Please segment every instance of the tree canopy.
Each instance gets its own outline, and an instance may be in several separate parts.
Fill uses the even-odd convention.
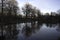
[[[28,3],[26,4],[25,5],[22,9],[24,14],[25,14],[27,17],[29,13],[31,16],[38,16],[36,15],[40,14],[40,10],[39,10],[35,7]]]

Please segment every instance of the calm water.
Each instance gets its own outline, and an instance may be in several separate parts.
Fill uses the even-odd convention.
[[[25,23],[13,24],[3,25],[2,23],[0,26],[0,40],[3,40],[1,39],[6,40],[60,40],[60,24],[59,23],[55,24],[52,24],[40,23],[36,21],[37,22],[29,22]],[[3,36],[2,37],[2,35],[3,35]]]

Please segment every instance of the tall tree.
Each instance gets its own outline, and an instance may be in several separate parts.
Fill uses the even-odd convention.
[[[25,5],[22,9],[24,14],[26,14],[26,18],[27,17],[29,13],[30,14],[32,19],[32,17],[36,17],[37,14],[41,12],[35,7],[28,3],[26,4]]]
[[[60,15],[60,9],[56,11],[58,12],[57,13]]]
[[[26,18],[28,14],[31,13],[32,7],[32,5],[31,5],[29,3],[25,4],[25,5],[22,9],[24,14],[26,14]]]
[[[7,14],[11,15],[9,14],[16,15],[17,15],[17,12],[18,8],[16,0],[11,1],[13,0],[3,0],[0,2],[0,7],[1,9],[1,4],[3,4],[3,7],[2,6],[3,10],[3,14],[7,15]],[[1,10],[0,8],[0,12],[1,14]],[[1,2],[3,1],[3,3]]]

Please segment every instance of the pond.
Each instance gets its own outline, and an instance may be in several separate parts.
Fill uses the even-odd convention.
[[[0,27],[0,39],[3,40],[1,39],[6,40],[60,40],[60,24],[58,23],[54,24],[50,23],[40,23],[37,21],[35,22],[29,22],[21,23],[17,24],[19,23],[15,24],[9,24],[5,25],[1,24]]]

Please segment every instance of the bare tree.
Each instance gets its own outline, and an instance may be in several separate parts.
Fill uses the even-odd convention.
[[[57,13],[60,15],[60,9],[56,11],[58,12]]]
[[[29,4],[25,4],[26,5],[22,8],[24,15],[25,13],[27,18],[27,15],[31,13],[32,7],[33,6]]]
[[[24,4],[26,5],[22,8],[24,15],[25,13],[27,18],[29,13],[31,16],[31,18],[33,18],[37,16],[39,13],[40,15],[40,10],[39,10],[35,7],[28,3],[26,4]]]
[[[12,15],[17,15],[17,10],[19,9],[17,5],[17,2],[14,0],[15,1],[9,0],[2,0],[0,3],[0,8],[2,7],[3,13],[5,15],[9,15],[7,14]],[[1,9],[0,9],[0,13],[1,13]]]

